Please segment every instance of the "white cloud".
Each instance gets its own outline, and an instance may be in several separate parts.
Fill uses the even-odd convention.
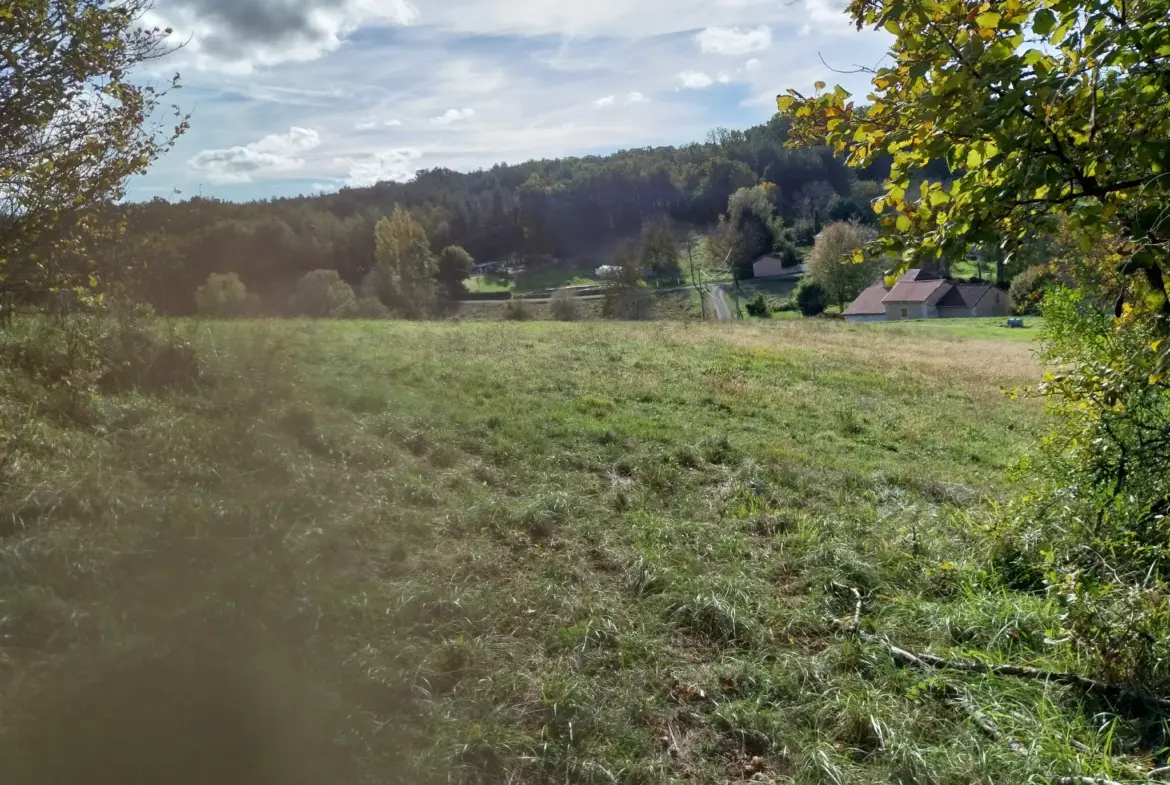
[[[697,34],[696,39],[702,53],[738,56],[767,49],[772,45],[772,31],[770,27],[763,25],[757,28],[745,30],[738,28],[710,27]]]
[[[762,67],[762,62],[756,58],[750,58],[744,65],[744,70],[750,73],[757,71]]]
[[[822,29],[828,29],[835,33],[849,33],[853,32],[852,26],[844,13],[847,3],[842,0],[804,0],[804,5],[809,21]]]
[[[798,33],[800,37],[806,37],[810,34],[812,29],[810,24],[805,23],[800,29]]]
[[[472,118],[475,114],[475,110],[468,108],[462,109],[450,109],[442,115],[432,118],[431,123],[437,125],[449,125],[454,123]]]
[[[142,18],[146,25],[174,28],[174,40],[188,42],[180,57],[192,60],[198,69],[231,73],[249,73],[259,66],[314,60],[338,49],[349,34],[367,25],[380,24],[407,26],[419,20],[419,11],[410,0],[298,0],[294,2],[272,2],[268,0],[170,0],[155,7]]]
[[[344,180],[345,184],[352,187],[362,187],[385,181],[408,181],[417,171],[416,161],[422,157],[422,152],[413,148],[402,148],[351,158],[338,158],[335,163],[348,168],[348,174]]]
[[[370,119],[364,119],[356,122],[353,127],[356,132],[369,131],[378,128],[398,127],[402,125],[402,121],[395,119],[385,121],[381,121]]]
[[[702,89],[707,87],[715,82],[707,73],[692,71],[683,71],[676,75],[685,89]]]
[[[712,125],[742,126],[765,121],[775,110],[775,94],[789,86],[802,89],[826,75],[817,52],[835,67],[875,63],[888,48],[888,33],[856,32],[836,10],[840,0],[718,0],[599,0],[522,4],[517,0],[413,0],[422,11],[415,26],[385,31],[376,23],[349,37],[338,50],[311,62],[290,62],[239,78],[178,65],[185,77],[179,105],[194,110],[192,130],[134,186],[136,194],[149,187],[178,186],[188,195],[204,182],[204,192],[235,199],[293,194],[315,183],[343,184],[353,167],[353,182],[375,180],[384,169],[398,178],[423,165],[462,170],[625,147],[684,143],[701,138]],[[702,53],[695,34],[715,28],[752,32],[763,26],[773,30],[771,48],[737,57]],[[247,143],[292,126],[315,129],[322,141],[316,149],[263,161]],[[343,5],[359,0],[213,0],[221,3]],[[857,95],[866,93],[865,75],[834,77]],[[221,179],[252,180],[256,184],[214,189],[209,169]],[[810,9],[833,14],[835,25],[812,20]],[[385,154],[386,150],[415,150],[422,160]],[[158,0],[165,9],[197,0]],[[595,110],[594,102],[612,97],[612,105]],[[808,38],[797,37],[805,22],[813,28]],[[710,101],[715,91],[734,102]],[[200,170],[187,165],[197,155]],[[267,170],[292,172],[269,177]],[[391,0],[360,0],[384,5]]]
[[[626,107],[645,102],[647,100],[643,93],[636,91],[631,91],[626,94],[622,100],[622,105]],[[608,108],[617,105],[618,99],[616,95],[609,95],[595,101],[594,106],[598,108]]]
[[[320,145],[320,137],[315,130],[293,126],[286,134],[273,134],[246,145],[220,149],[203,150],[188,161],[191,167],[216,182],[250,182],[252,177],[286,173],[303,167],[305,162],[299,155]]]

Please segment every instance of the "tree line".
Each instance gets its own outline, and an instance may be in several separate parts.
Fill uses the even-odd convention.
[[[527,265],[572,257],[634,237],[655,219],[715,228],[731,202],[727,231],[744,237],[743,258],[772,250],[780,239],[778,227],[787,226],[786,241],[809,245],[824,221],[874,219],[870,200],[881,188],[869,178],[888,172],[889,161],[855,173],[826,148],[786,148],[788,121],[778,116],[768,123],[742,131],[718,129],[703,143],[622,151],[611,155],[535,161],[465,173],[442,169],[424,170],[406,183],[387,182],[322,195],[239,203],[196,197],[174,203],[161,198],[117,209],[125,228],[116,247],[90,261],[103,281],[169,314],[187,314],[197,308],[193,293],[213,275],[235,275],[267,313],[282,310],[307,272],[330,269],[355,290],[371,288],[371,274],[379,265],[379,248],[388,249],[386,232],[377,228],[383,219],[412,222],[413,265],[442,261],[444,248],[461,248],[472,260]],[[405,315],[420,315],[430,297],[404,272],[373,292],[384,304]],[[435,294],[443,299],[460,295],[449,264]],[[737,205],[733,197],[766,183],[756,203]],[[437,268],[420,275],[434,279]]]

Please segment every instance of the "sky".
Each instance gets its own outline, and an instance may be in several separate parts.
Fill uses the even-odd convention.
[[[789,87],[812,93],[814,81],[839,84],[864,99],[868,79],[851,69],[878,65],[889,45],[887,33],[854,30],[839,0],[157,0],[147,22],[173,28],[172,41],[184,46],[152,67],[145,80],[161,84],[178,70],[183,88],[166,97],[191,114],[191,128],[170,153],[130,184],[129,199],[212,197],[239,201],[331,191],[388,180],[408,180],[417,170],[443,167],[465,171],[533,159],[611,152],[620,149],[700,141],[715,127],[741,128],[764,122],[775,112],[775,96]]]

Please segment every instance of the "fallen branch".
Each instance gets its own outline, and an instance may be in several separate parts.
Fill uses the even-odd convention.
[[[854,587],[845,585],[833,580],[833,585],[839,588],[851,592],[855,600],[854,612],[852,617],[848,626],[843,626],[844,631],[855,634],[859,632],[861,623],[862,603],[862,598],[858,589]]]
[[[1102,694],[1121,695],[1139,700],[1164,710],[1170,710],[1170,699],[1131,692],[1124,687],[1066,672],[1049,671],[1033,667],[1005,664],[990,664],[974,660],[951,660],[928,653],[914,653],[901,648],[878,636],[858,631],[862,640],[880,647],[902,664],[927,669],[941,669],[983,674],[1021,678],[1078,687],[1086,691]]]
[[[858,589],[833,581],[834,586],[850,592],[855,600],[854,612],[848,626],[842,625],[845,631],[858,636],[860,640],[877,646],[885,651],[900,664],[930,670],[936,669],[1021,678],[1078,687],[1088,692],[1095,692],[1128,697],[1164,710],[1170,710],[1170,699],[1130,691],[1124,687],[1066,672],[1048,671],[1034,667],[1005,664],[989,664],[974,660],[951,660],[928,653],[912,652],[892,644],[885,638],[861,631],[862,598]],[[972,702],[966,690],[954,684],[944,684],[943,690],[947,699],[967,715],[980,730],[995,741],[1003,741],[1005,736],[996,724]],[[1084,776],[1056,778],[1057,785],[1123,785],[1111,779]],[[1155,780],[1170,773],[1170,766],[1163,766],[1143,772],[1146,779]],[[1025,753],[1024,746],[1008,737],[1007,743],[1012,752]],[[1089,753],[1089,747],[1073,739],[1069,744],[1083,753]]]
[[[943,691],[948,702],[963,713],[986,735],[994,741],[1004,741],[1004,735],[996,723],[974,704],[968,692],[960,686],[948,683],[943,686]],[[1008,739],[1007,744],[1010,750],[1017,753],[1024,753],[1025,749],[1022,745],[1012,739]]]

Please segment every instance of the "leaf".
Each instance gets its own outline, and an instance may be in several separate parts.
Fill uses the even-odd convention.
[[[1032,21],[1032,28],[1034,32],[1041,36],[1048,35],[1055,25],[1057,20],[1056,16],[1050,9],[1041,9],[1034,17]]]
[[[930,193],[930,202],[932,206],[938,206],[946,203],[950,201],[950,196],[945,191],[939,190],[935,190]]]
[[[1026,66],[1033,66],[1044,57],[1043,53],[1039,50],[1035,49],[1029,49],[1024,56],[1023,61]]]
[[[796,100],[793,96],[777,96],[777,104],[779,112],[785,112],[789,110]]]
[[[993,30],[997,28],[1002,17],[999,13],[991,12],[985,12],[977,16],[975,21],[980,28]]]
[[[983,163],[983,157],[976,148],[968,151],[966,159],[966,167],[970,170],[978,168]]]
[[[825,81],[821,81],[817,80],[819,81],[814,82],[814,88],[819,91],[825,89],[826,85]]]
[[[910,218],[903,214],[898,216],[896,223],[896,228],[900,231],[907,231],[910,229],[912,224]]]
[[[97,288],[98,284],[98,280],[92,273],[88,277],[88,281],[90,288]]]

